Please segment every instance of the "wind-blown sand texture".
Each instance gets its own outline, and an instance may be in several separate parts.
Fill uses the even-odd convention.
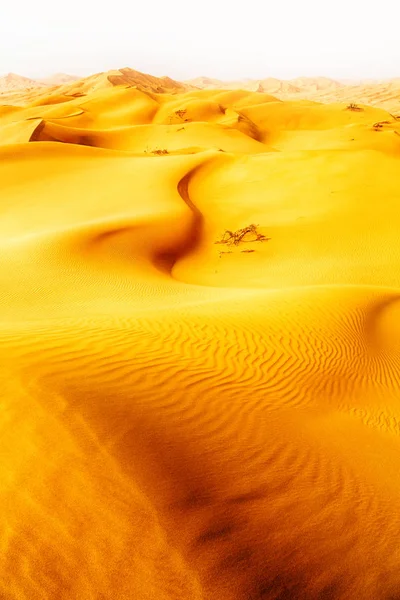
[[[25,106],[0,106],[0,327],[1,349],[0,478],[1,562],[0,597],[9,600],[311,600],[400,599],[400,437],[400,124],[384,110],[365,106],[349,111],[344,104],[321,105],[311,101],[281,102],[266,94],[211,90],[176,95],[102,86],[91,94],[72,96],[29,92]],[[250,233],[237,244],[218,244],[227,229],[233,233],[252,224],[268,239],[256,241]]]

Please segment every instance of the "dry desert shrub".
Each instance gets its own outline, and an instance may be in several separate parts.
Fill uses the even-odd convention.
[[[169,154],[168,150],[166,149],[155,149],[157,150],[152,150],[151,153],[155,155],[162,156],[160,155],[165,155]]]
[[[176,119],[178,118],[178,123],[186,122],[185,123],[191,122],[191,119],[187,118],[186,117],[187,113],[187,109],[180,109],[175,111],[174,112],[174,113],[169,116],[169,124],[177,123]]]
[[[390,124],[390,122],[388,121],[380,121],[382,122],[377,122],[373,124],[373,129],[376,131],[378,131],[382,129],[384,124]]]
[[[358,106],[358,105],[354,103],[350,103],[346,108],[351,111],[356,111],[358,112],[363,110],[364,109]]]
[[[225,244],[229,246],[235,245],[236,246],[243,242],[267,241],[271,238],[268,238],[264,235],[258,232],[257,229],[258,225],[251,224],[234,232],[226,229],[221,239],[216,241],[215,244]]]
[[[184,118],[187,113],[187,110],[185,109],[175,110],[175,115],[182,119]]]

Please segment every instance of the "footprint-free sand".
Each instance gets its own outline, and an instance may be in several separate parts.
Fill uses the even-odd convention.
[[[14,105],[0,105],[0,597],[9,600],[384,600],[400,598],[400,122],[384,110],[363,105],[352,111],[344,104],[320,104],[307,100],[281,101],[269,95],[241,91],[195,90],[182,94],[146,92],[127,86],[99,87],[79,95],[31,90]],[[218,243],[251,224],[264,240],[249,232],[236,244]]]

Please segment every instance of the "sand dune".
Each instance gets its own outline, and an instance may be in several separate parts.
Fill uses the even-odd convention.
[[[10,92],[21,89],[25,90],[31,88],[39,88],[43,85],[39,81],[16,74],[12,73],[8,73],[8,74],[0,77],[0,94],[4,92]]]
[[[332,90],[336,90],[344,87],[344,84],[338,81],[325,77],[300,77],[290,80],[290,83],[300,90],[306,91]]]
[[[263,79],[251,80],[223,81],[204,77],[200,77],[184,82],[188,85],[192,85],[204,89],[225,89],[229,90],[242,89],[248,91],[266,93],[297,93],[301,91],[301,89],[291,82],[282,80],[272,77],[268,77]]]
[[[350,111],[345,103],[321,104],[307,100],[285,102],[260,92],[196,89],[177,95],[168,80],[160,92],[104,83],[104,79],[79,94],[28,92],[14,105],[0,106],[0,260],[1,418],[0,455],[1,559],[0,597],[10,600],[134,599],[147,600],[391,600],[400,597],[399,533],[400,337],[399,204],[400,123],[385,110],[364,105]],[[242,238],[236,232],[254,224]]]
[[[337,80],[326,77],[306,77],[302,76],[287,80],[270,77],[258,79],[242,79],[234,81],[225,81],[203,76],[182,82],[166,77],[157,77],[126,67],[79,78],[73,75],[58,73],[50,77],[39,79],[33,79],[11,73],[0,78],[0,98],[3,103],[19,104],[36,103],[49,104],[54,97],[53,102],[58,102],[60,97],[82,97],[97,91],[101,93],[116,87],[134,88],[146,93],[167,94],[180,94],[188,92],[205,91],[204,99],[213,91],[229,93],[233,91],[248,92],[275,96],[275,99],[298,101],[302,99],[325,103],[361,103],[382,108],[400,118],[399,106],[400,78],[394,78],[387,80]],[[207,120],[212,117],[208,113]]]
[[[249,80],[243,80],[227,82],[204,77],[200,77],[186,82],[187,84],[207,90],[220,89],[236,89],[273,94],[281,100],[296,100],[305,99],[328,103],[358,103],[376,106],[400,116],[399,98],[400,94],[400,80],[396,78],[384,81],[373,80],[347,81],[338,81],[324,77],[300,77],[289,80],[283,80],[272,78]]]
[[[81,78],[77,76],[64,73],[56,73],[51,76],[39,79],[40,82],[48,86],[57,86],[73,82]]]
[[[353,85],[349,84],[344,86],[327,88],[310,87],[301,89],[298,98],[305,98],[325,103],[340,102],[366,104],[379,107],[400,117],[400,106],[399,102],[400,90],[400,82],[397,78],[391,80],[382,82],[376,81],[365,82],[361,81]],[[279,95],[281,99],[288,99],[290,96],[284,93]]]
[[[147,93],[170,94],[183,93],[191,89],[197,89],[190,85],[179,82],[168,77],[157,77],[139,72],[130,68],[121,69],[98,73],[82,78],[60,73],[48,78],[35,80],[10,73],[6,76],[0,77],[0,102],[4,104],[14,104],[18,105],[47,104],[60,102],[59,98],[81,98],[96,92],[112,91],[116,87],[140,90]]]

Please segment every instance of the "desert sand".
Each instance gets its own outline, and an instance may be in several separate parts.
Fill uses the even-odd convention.
[[[283,101],[267,94],[236,90],[191,90],[181,94],[171,79],[146,88],[101,76],[87,81],[19,93],[0,106],[0,334],[1,342],[0,485],[1,557],[0,597],[9,600],[393,600],[400,597],[400,478],[400,122],[382,108],[360,105],[351,111],[345,103],[320,104],[310,100]],[[254,225],[243,237],[237,231]]]
[[[395,78],[384,80],[339,81],[324,77],[300,77],[289,80],[282,80],[270,77],[263,79],[252,80],[222,81],[205,77],[200,77],[185,82],[189,85],[204,89],[238,89],[263,93],[269,93],[283,100],[295,100],[304,99],[327,103],[339,102],[344,103],[362,103],[383,108],[395,116],[400,116],[400,78]]]

